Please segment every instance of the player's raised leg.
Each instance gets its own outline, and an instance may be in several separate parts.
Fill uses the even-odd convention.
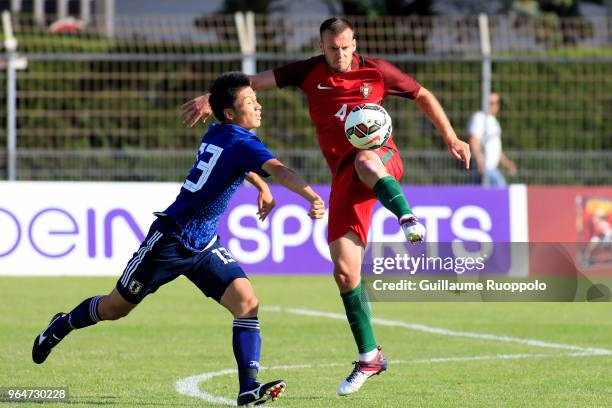
[[[388,164],[392,169],[392,165],[400,160],[397,151],[384,147],[373,151],[361,151],[357,153],[355,160],[355,169],[361,181],[372,189],[382,205],[396,215],[399,223],[408,241],[413,242],[423,241],[425,234],[425,229],[413,213],[407,200],[400,184],[394,176],[401,177],[401,162],[398,163],[399,167],[398,174],[391,175],[386,167]]]
[[[74,329],[81,329],[95,324],[103,320],[116,320],[127,315],[136,305],[128,302],[119,294],[115,288],[109,295],[100,295],[88,298],[83,301],[67,314],[63,313],[58,313],[54,315],[49,324],[34,340],[32,352],[32,358],[35,363],[40,364],[44,362],[54,347],[66,336]]]
[[[375,338],[371,322],[371,308],[361,281],[360,272],[363,253],[363,244],[354,232],[349,231],[346,235],[330,243],[331,256],[334,263],[334,276],[340,291],[348,321],[359,352],[359,358],[350,374],[341,382],[337,391],[339,395],[347,395],[358,391],[368,378],[384,371],[387,367],[387,361],[382,354]]]
[[[258,319],[258,302],[251,284],[247,278],[237,278],[231,282],[220,299],[220,303],[228,309],[234,317],[233,326],[233,348],[238,367],[239,385],[239,393],[237,401],[237,406],[248,405],[258,405],[270,400],[274,400],[280,397],[286,386],[286,381],[278,380],[262,384],[256,381],[260,365],[261,345],[260,325]]]

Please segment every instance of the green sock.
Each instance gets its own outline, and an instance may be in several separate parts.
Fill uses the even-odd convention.
[[[377,348],[377,343],[375,339],[370,317],[371,312],[370,305],[367,299],[367,295],[361,283],[350,291],[341,295],[345,308],[346,313],[359,353],[365,353]]]
[[[373,188],[374,193],[378,198],[382,205],[396,215],[398,219],[405,215],[413,213],[405,197],[400,184],[393,176],[386,176],[377,181]]]

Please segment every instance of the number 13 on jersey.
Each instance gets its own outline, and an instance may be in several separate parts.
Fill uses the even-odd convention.
[[[202,172],[198,179],[195,183],[186,178],[183,187],[189,191],[195,192],[201,189],[208,179],[217,161],[223,150],[224,149],[215,145],[204,143],[202,143],[198,152],[198,158],[205,152],[211,153],[211,157],[206,161],[200,159],[194,167],[202,171]]]

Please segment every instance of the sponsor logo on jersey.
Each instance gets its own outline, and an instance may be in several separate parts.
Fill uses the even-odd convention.
[[[360,91],[364,99],[368,99],[371,93],[372,89],[371,85],[370,85],[367,83],[363,83],[360,87]]]
[[[334,89],[334,87],[324,86],[320,83],[318,83],[317,88],[321,90],[329,90]]]

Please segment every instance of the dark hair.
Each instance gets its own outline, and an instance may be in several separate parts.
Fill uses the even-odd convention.
[[[217,119],[222,122],[226,121],[224,113],[224,109],[229,108],[234,108],[237,96],[242,88],[250,86],[251,84],[250,78],[242,72],[235,71],[222,74],[214,81],[210,89],[209,103],[214,114]]]
[[[337,35],[343,32],[347,29],[349,29],[355,33],[354,27],[347,19],[339,17],[332,17],[322,22],[320,29],[320,36],[322,40],[324,31],[329,31],[336,35]]]

